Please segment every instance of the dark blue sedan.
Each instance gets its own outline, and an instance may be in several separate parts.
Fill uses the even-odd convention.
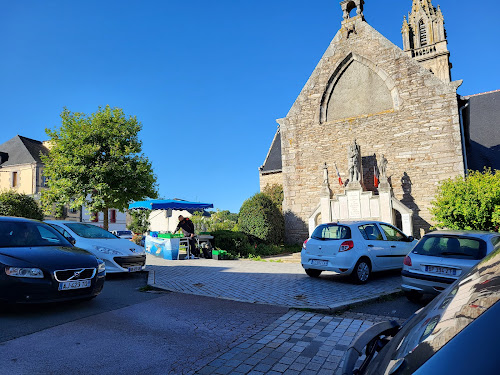
[[[103,287],[105,276],[105,267],[103,262],[87,251],[74,247],[72,243],[51,226],[41,222],[22,218],[0,217],[0,302],[25,303],[35,303],[61,301],[77,299],[92,299],[100,293]]]

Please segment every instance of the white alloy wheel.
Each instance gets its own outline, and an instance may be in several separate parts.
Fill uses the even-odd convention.
[[[370,265],[367,260],[364,259],[360,259],[356,265],[352,275],[357,283],[365,283],[367,282],[369,278],[371,273],[371,269]]]

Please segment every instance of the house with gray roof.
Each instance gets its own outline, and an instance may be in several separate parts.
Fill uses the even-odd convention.
[[[47,142],[43,142],[18,135],[0,145],[0,192],[10,190],[23,194],[33,196],[37,201],[40,197],[41,191],[46,188],[46,180],[43,174],[44,164],[40,156],[48,154],[49,150]],[[62,216],[68,220],[77,221],[81,221],[81,211],[65,208]]]

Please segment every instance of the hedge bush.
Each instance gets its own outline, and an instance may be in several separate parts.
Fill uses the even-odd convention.
[[[277,255],[285,253],[301,252],[301,245],[279,245],[267,244],[257,237],[240,232],[229,231],[225,230],[221,230],[210,233],[214,236],[214,242],[215,248],[225,250],[232,255],[236,257],[263,256],[268,256]]]
[[[234,256],[239,256],[248,257],[249,254],[253,253],[254,248],[252,246],[248,237],[245,233],[226,230],[219,230],[211,233],[214,237],[214,244],[215,248],[225,250],[229,253]]]
[[[453,179],[446,180],[440,187],[435,199],[432,203],[433,207],[431,211],[433,218],[436,223],[436,227],[457,230],[478,230],[493,231],[498,230],[500,206],[500,171],[492,171],[486,168],[483,173],[476,171],[470,171],[466,178],[460,177]]]
[[[0,216],[8,216],[21,217],[39,220],[43,220],[44,216],[42,210],[34,198],[24,194],[20,194],[16,192],[12,191],[7,191],[9,192],[0,193]]]
[[[247,234],[253,235],[268,244],[273,244],[278,245],[283,243],[284,235],[284,219],[283,215],[272,201],[266,194],[258,193],[245,201],[240,209],[238,225],[241,231]]]

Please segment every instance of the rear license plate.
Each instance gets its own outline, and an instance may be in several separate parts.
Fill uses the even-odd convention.
[[[433,266],[425,266],[425,271],[428,272],[441,274],[445,275],[456,276],[457,272],[457,270],[455,269],[443,267]]]
[[[79,280],[75,281],[61,282],[60,281],[58,289],[59,291],[68,290],[79,289],[86,288],[91,286],[91,280]]]
[[[328,265],[328,261],[324,260],[311,260],[311,265],[322,266],[326,266]]]
[[[142,266],[132,266],[134,267],[129,267],[128,270],[128,272],[137,272],[142,270]]]

